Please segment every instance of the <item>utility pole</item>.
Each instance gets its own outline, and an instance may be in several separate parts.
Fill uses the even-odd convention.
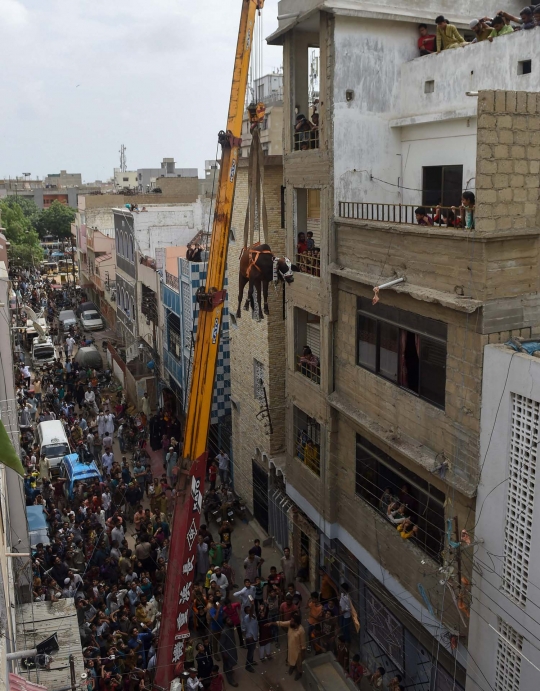
[[[126,153],[126,149],[125,145],[122,144],[119,152],[120,154],[120,171],[122,172],[126,172],[127,170]]]

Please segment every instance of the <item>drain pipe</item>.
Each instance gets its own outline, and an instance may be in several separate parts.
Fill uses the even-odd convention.
[[[282,15],[278,15],[277,17],[278,21],[289,19],[296,18],[300,15],[300,12],[297,12],[293,13],[287,13]]]
[[[380,285],[373,288],[374,296],[372,302],[374,306],[379,300],[379,290],[392,287],[405,281],[405,277],[401,277],[390,281]]]

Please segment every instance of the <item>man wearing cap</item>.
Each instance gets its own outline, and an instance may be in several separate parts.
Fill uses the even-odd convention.
[[[215,582],[221,590],[221,595],[224,599],[226,597],[227,591],[229,585],[227,577],[221,572],[221,568],[218,566],[214,567],[214,572],[210,579],[210,582]]]
[[[186,681],[186,687],[187,691],[198,691],[204,688],[202,682],[198,679],[197,675],[197,671],[195,668],[191,668],[187,671],[189,672],[189,677]]]
[[[470,22],[470,27],[473,31],[475,33],[475,37],[471,43],[473,44],[487,40],[491,32],[492,27],[491,27],[489,18],[485,17],[481,19],[475,19]]]

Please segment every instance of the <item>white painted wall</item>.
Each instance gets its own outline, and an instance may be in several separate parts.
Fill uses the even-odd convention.
[[[370,200],[382,202],[399,202],[397,188],[390,188],[381,196],[380,188],[371,183],[369,175],[397,184],[400,173],[401,134],[398,128],[390,129],[389,124],[392,115],[399,111],[400,97],[400,65],[415,58],[417,32],[414,26],[391,21],[354,19],[336,16],[335,31],[334,112],[334,168],[336,201],[349,201]],[[346,90],[354,90],[353,101],[346,102]],[[364,170],[368,173],[354,172]]]
[[[493,89],[506,90],[540,91],[540,61],[539,38],[537,30],[515,32],[490,42],[486,41],[463,48],[445,51],[438,55],[418,57],[402,66],[401,75],[401,100],[399,117],[456,110],[473,106],[476,99],[466,96],[466,91],[489,90]],[[532,72],[527,75],[518,75],[518,61],[532,59]],[[435,93],[424,94],[424,85],[426,80],[435,80]]]
[[[511,421],[512,409],[511,394],[515,393],[540,402],[540,359],[518,353],[504,346],[488,345],[484,351],[484,373],[482,393],[480,453],[482,461],[482,474],[477,496],[477,525],[474,537],[485,541],[475,548],[475,566],[473,596],[468,646],[472,656],[487,678],[486,682],[475,665],[469,664],[467,691],[488,690],[495,687],[496,656],[498,636],[489,626],[497,627],[497,615],[524,637],[523,654],[540,668],[540,588],[540,492],[535,496],[533,522],[533,538],[529,568],[529,583],[526,607],[515,605],[499,588],[501,584],[500,574],[503,562],[497,555],[504,555]],[[520,691],[530,691],[539,687],[540,673],[522,659]]]
[[[416,125],[401,128],[402,178],[403,204],[420,204],[422,200],[422,193],[414,190],[422,190],[422,166],[463,165],[463,188],[474,191],[475,187],[477,118],[462,119]],[[379,183],[381,195],[385,195],[389,186]]]
[[[196,202],[183,204],[146,206],[147,211],[133,214],[135,235],[137,242],[137,248],[140,252],[155,258],[155,249],[159,247],[174,246],[184,246],[201,230],[208,228],[208,220],[210,212],[210,201],[199,198]]]

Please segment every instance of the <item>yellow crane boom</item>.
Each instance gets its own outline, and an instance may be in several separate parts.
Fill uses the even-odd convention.
[[[183,468],[189,472],[180,475],[174,507],[168,568],[159,639],[155,686],[167,689],[175,673],[183,665],[185,641],[189,636],[188,622],[189,600],[195,572],[197,537],[200,522],[206,465],[207,446],[225,295],[224,284],[230,227],[236,182],[241,132],[256,14],[264,6],[264,0],[243,0],[226,131],[218,133],[222,154],[205,288],[200,291],[197,296],[200,308],[192,367],[192,374],[183,448]],[[188,495],[186,478],[189,478],[191,489]]]

